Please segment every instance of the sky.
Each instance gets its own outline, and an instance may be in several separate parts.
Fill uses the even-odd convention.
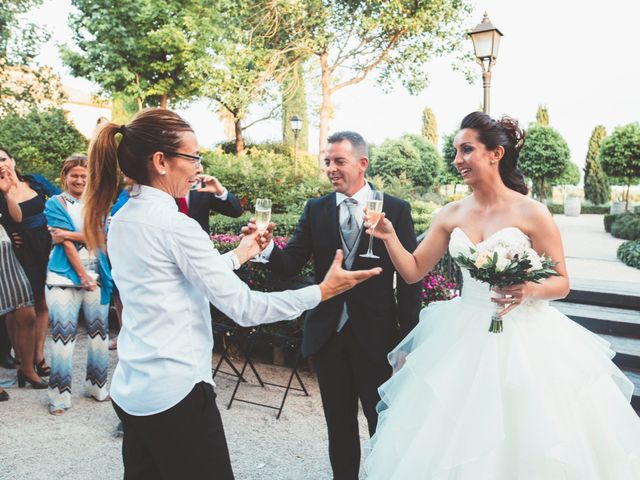
[[[470,29],[481,21],[486,10],[493,24],[504,34],[492,78],[491,95],[491,116],[498,117],[504,114],[517,118],[524,127],[534,120],[538,105],[545,105],[549,111],[550,123],[567,140],[574,163],[583,167],[590,134],[596,125],[603,124],[610,133],[614,127],[640,120],[640,64],[637,60],[640,43],[636,22],[640,15],[640,0],[610,0],[605,2],[590,0],[481,0],[474,3],[474,11],[467,22]],[[399,84],[391,93],[384,93],[370,80],[337,92],[334,96],[334,112],[329,131],[352,130],[360,132],[368,142],[378,144],[389,138],[396,138],[405,133],[420,133],[422,109],[427,106],[435,112],[440,136],[455,131],[463,116],[481,106],[483,93],[480,66],[470,65],[476,76],[475,83],[469,85],[462,73],[451,70],[451,58],[434,59],[426,69],[430,82],[429,87],[417,96],[411,96]],[[72,7],[69,0],[47,0],[31,17],[51,31],[52,39],[43,47],[39,62],[52,66],[62,77],[64,84],[97,92],[97,87],[86,81],[72,78],[59,59],[56,44],[73,42],[67,20]],[[199,102],[187,108],[177,110],[193,125],[202,146],[211,146],[224,139],[223,129],[212,106],[205,102]],[[246,135],[257,141],[269,139],[278,140],[281,134],[280,120],[260,123],[248,130]],[[318,152],[317,114],[310,124],[309,147],[312,152]],[[320,95],[308,84],[311,101],[318,105]],[[471,52],[472,45],[469,39],[467,46]]]

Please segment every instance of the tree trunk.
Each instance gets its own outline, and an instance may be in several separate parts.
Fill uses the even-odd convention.
[[[324,167],[324,160],[329,126],[328,124],[331,111],[331,74],[328,63],[328,53],[324,52],[320,57],[321,69],[322,73],[321,77],[322,93],[322,100],[320,112],[319,137],[319,152],[318,156],[319,166],[322,170]]]
[[[235,138],[236,154],[241,156],[245,150],[245,143],[243,137],[243,133],[241,125],[241,119],[234,119],[235,134]]]
[[[629,208],[629,200],[630,190],[631,178],[629,178],[627,185],[626,191],[626,195],[625,212],[628,212]]]
[[[166,94],[164,95],[162,95],[160,101],[160,108],[165,109],[167,109],[168,97]]]

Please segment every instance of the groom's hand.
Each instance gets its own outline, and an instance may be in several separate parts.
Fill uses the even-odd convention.
[[[321,290],[321,300],[324,301],[352,288],[358,284],[374,276],[378,275],[382,272],[382,268],[378,267],[372,269],[366,270],[349,271],[342,268],[343,257],[344,257],[342,250],[338,249],[336,252],[333,263],[319,286]]]

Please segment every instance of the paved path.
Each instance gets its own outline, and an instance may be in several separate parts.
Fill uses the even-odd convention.
[[[603,215],[592,215],[588,214],[574,217],[555,214],[554,218],[561,231],[569,274],[572,288],[640,296],[640,270],[628,266],[617,259],[616,254],[618,246],[625,241],[617,239],[604,230]]]

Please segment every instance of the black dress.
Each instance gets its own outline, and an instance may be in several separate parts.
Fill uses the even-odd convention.
[[[9,214],[5,199],[0,194],[0,220],[9,234],[18,233],[22,239],[22,245],[18,247],[14,245],[16,255],[28,279],[35,297],[43,296],[46,277],[47,267],[52,244],[44,211],[46,198],[60,192],[58,190],[39,176],[27,176],[25,179],[37,194],[36,196],[19,204],[23,218],[21,223],[13,222]]]

